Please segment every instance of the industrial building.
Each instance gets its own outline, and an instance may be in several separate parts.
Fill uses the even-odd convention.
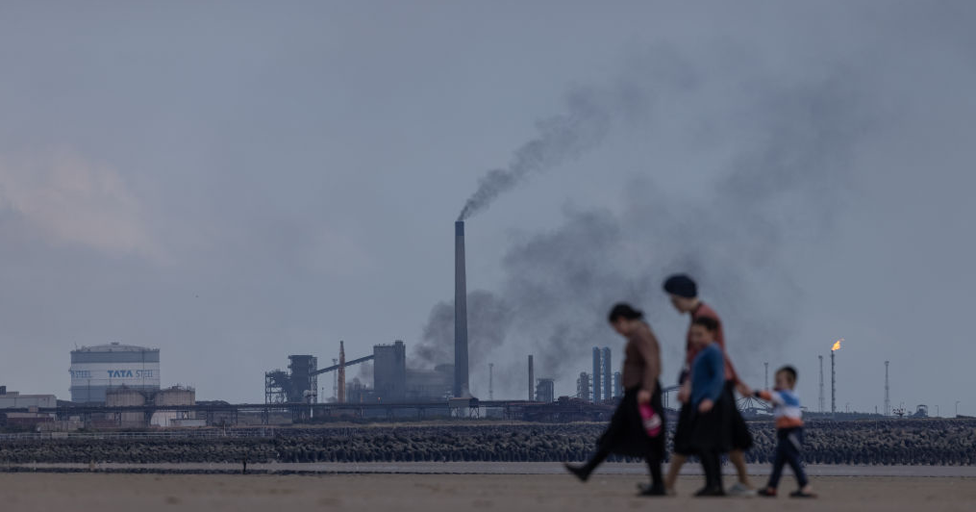
[[[110,344],[82,348],[71,351],[71,362],[69,370],[71,381],[70,389],[71,401],[77,403],[105,403],[108,390],[122,387],[149,393],[156,393],[160,388],[160,350],[116,343]]]
[[[577,393],[576,397],[582,400],[589,401],[591,396],[590,391],[590,376],[586,372],[582,372],[577,380]]]
[[[106,393],[105,407],[140,407],[150,405],[167,407],[168,410],[149,413],[147,410],[107,413],[107,417],[99,419],[98,422],[123,428],[143,428],[149,425],[164,427],[187,426],[202,426],[206,422],[196,421],[195,412],[189,410],[196,404],[194,388],[177,386],[151,392],[124,387],[111,388]],[[174,406],[188,406],[188,410],[170,410]]]
[[[602,367],[601,363],[602,359],[601,350],[597,347],[593,347],[593,361],[592,384],[592,388],[593,392],[592,397],[592,402],[600,402],[602,397],[602,381],[601,377]]]
[[[105,391],[105,407],[129,407],[144,406],[147,402],[146,395],[140,390],[123,387],[116,387]],[[122,428],[138,428],[146,426],[146,413],[139,411],[134,412],[127,412],[117,413],[113,416],[115,417],[104,421],[113,423]]]
[[[452,384],[456,374],[454,364],[440,364],[431,370],[415,369],[407,369],[407,400],[412,402],[419,401],[442,401],[452,396]]]
[[[177,427],[206,426],[206,420],[196,418],[196,413],[190,410],[168,410],[154,412],[150,419],[151,426],[166,427]],[[153,403],[157,406],[167,407],[172,406],[196,406],[195,389],[191,387],[174,386],[170,388],[162,389],[152,397]]]
[[[451,396],[456,373],[454,365],[448,364],[437,365],[433,370],[407,368],[406,347],[403,341],[398,340],[391,345],[375,345],[373,355],[373,389],[367,391],[364,401],[375,401],[393,403],[445,400]]]
[[[36,395],[27,395],[14,391],[7,391],[5,386],[0,386],[0,409],[29,408],[48,408],[57,406],[57,400],[55,395],[40,394]]]
[[[554,379],[548,378],[539,378],[536,385],[535,401],[540,402],[550,403],[555,401]]]
[[[265,373],[265,403],[319,403],[317,395],[317,376],[327,372],[336,372],[337,377],[336,392],[336,401],[340,403],[373,403],[378,402],[393,403],[443,401],[452,396],[456,373],[454,364],[440,364],[431,369],[416,369],[407,367],[406,345],[399,339],[392,344],[374,344],[372,355],[345,362],[344,350],[340,350],[339,363],[323,369],[316,369],[316,358],[306,355],[290,355],[289,371],[276,370]],[[372,383],[343,382],[345,368],[372,360],[374,365]]]
[[[374,373],[373,392],[387,401],[402,402],[406,398],[407,390],[406,345],[398,339],[393,345],[374,345]]]
[[[592,390],[592,394],[585,397],[581,395],[579,397],[583,399],[589,399],[591,396],[593,402],[601,402],[608,401],[619,398],[623,395],[623,391],[621,387],[619,372],[614,372],[612,366],[612,353],[609,347],[593,347],[592,351],[593,359],[593,372],[591,376],[586,376]],[[581,374],[580,382],[582,382],[584,374]]]
[[[37,412],[42,408],[53,408],[58,406],[55,395],[27,395],[14,391],[7,392],[6,386],[0,386],[0,425],[34,425],[53,421],[54,415]],[[26,412],[3,412],[8,409],[26,409]]]

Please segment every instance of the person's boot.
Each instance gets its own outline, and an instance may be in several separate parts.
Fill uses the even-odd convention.
[[[590,468],[588,464],[580,465],[573,465],[565,462],[564,466],[569,472],[575,476],[582,482],[586,482],[590,475],[592,470]]]
[[[701,489],[697,492],[695,494],[696,497],[716,497],[725,496],[724,490],[719,486],[709,486]]]
[[[656,496],[667,496],[666,490],[663,483],[651,484],[642,483],[638,485],[639,492],[638,495],[651,497]]]

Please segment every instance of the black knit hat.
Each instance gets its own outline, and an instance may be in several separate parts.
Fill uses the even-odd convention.
[[[663,286],[665,291],[670,294],[686,298],[697,298],[697,286],[694,280],[683,274],[677,274],[669,277],[665,282]]]

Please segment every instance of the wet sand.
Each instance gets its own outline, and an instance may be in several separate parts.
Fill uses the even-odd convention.
[[[203,510],[212,511],[346,510],[359,512],[376,510],[433,512],[472,510],[533,511],[634,510],[645,509],[690,512],[720,509],[733,511],[762,510],[917,511],[970,511],[976,504],[976,479],[969,477],[815,477],[813,483],[821,497],[815,500],[748,498],[695,499],[689,496],[700,484],[700,477],[686,476],[679,481],[679,497],[635,498],[635,484],[642,479],[636,475],[600,473],[585,485],[564,474],[502,475],[438,474],[226,475],[176,475],[85,473],[37,473],[0,473],[0,502],[5,510],[30,511],[70,510],[132,510],[149,511]],[[795,486],[791,476],[787,476],[780,491],[787,492]]]

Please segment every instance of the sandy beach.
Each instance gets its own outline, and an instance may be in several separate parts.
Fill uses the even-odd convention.
[[[260,511],[299,509],[366,511],[370,510],[437,511],[478,510],[531,511],[602,510],[633,510],[640,509],[696,511],[712,510],[715,499],[696,499],[689,496],[701,484],[698,476],[683,476],[679,483],[679,496],[649,499],[634,496],[638,475],[605,473],[596,475],[585,485],[563,474],[506,475],[408,474],[256,475],[186,475],[36,472],[0,474],[0,500],[6,510],[31,511],[70,510],[118,510],[137,509],[148,512],[173,510]],[[934,477],[820,476],[812,480],[821,498],[814,501],[793,500],[783,496],[774,500],[759,498],[721,498],[722,510],[847,510],[861,512],[903,510],[971,510],[976,500],[976,479],[969,477]],[[789,476],[780,491],[791,491],[793,483]]]

